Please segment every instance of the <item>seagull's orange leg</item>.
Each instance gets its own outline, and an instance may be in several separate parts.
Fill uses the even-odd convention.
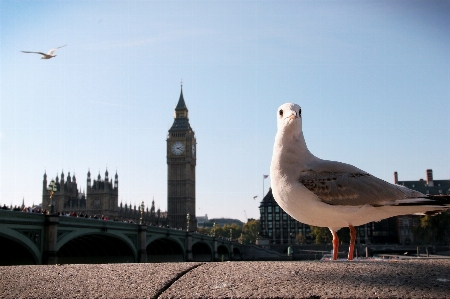
[[[333,230],[331,230],[333,238],[333,260],[337,260],[338,256],[339,240],[338,235],[337,237],[337,232]]]
[[[354,252],[354,247],[356,239],[356,235],[357,233],[355,228],[351,225],[349,225],[350,233],[350,244],[348,256],[348,260],[353,260]]]

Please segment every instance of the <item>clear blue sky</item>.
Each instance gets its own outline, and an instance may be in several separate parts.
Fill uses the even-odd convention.
[[[450,179],[450,2],[446,1],[58,1],[0,1],[0,205],[41,203],[43,172],[51,178],[62,172],[75,174],[80,189],[85,190],[87,172],[104,177],[105,170],[119,175],[119,202],[150,205],[153,197],[158,208],[167,209],[167,185],[166,140],[180,92],[180,80],[183,79],[183,92],[197,140],[196,214],[216,217],[259,218],[258,206],[263,194],[263,175],[269,173],[273,142],[276,131],[276,109],[284,102],[295,102],[302,106],[304,135],[310,150],[320,158],[350,163],[389,182],[393,182],[393,172],[398,171],[400,180],[417,180],[425,177],[426,168],[433,168],[435,179]],[[20,53],[21,50],[47,52],[50,48],[65,45],[52,60],[40,60],[40,55]],[[266,193],[270,185],[270,177],[264,181]]]

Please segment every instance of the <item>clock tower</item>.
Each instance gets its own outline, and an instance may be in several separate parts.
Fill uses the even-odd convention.
[[[195,178],[196,156],[196,143],[195,134],[189,123],[188,110],[185,103],[181,85],[181,91],[178,103],[175,109],[173,126],[168,130],[167,147],[168,181],[168,200],[167,204],[169,225],[174,228],[179,228],[186,229],[189,215],[189,230],[194,231],[197,227],[197,222],[195,212]]]

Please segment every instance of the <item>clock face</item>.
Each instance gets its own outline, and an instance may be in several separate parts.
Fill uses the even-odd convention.
[[[184,151],[185,147],[183,143],[178,141],[178,142],[173,143],[171,149],[173,154],[177,155],[181,155]]]
[[[192,155],[195,156],[195,145],[192,145]]]

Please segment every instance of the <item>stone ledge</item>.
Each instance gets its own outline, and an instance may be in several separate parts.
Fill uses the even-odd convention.
[[[186,263],[134,264],[64,265],[40,266],[14,266],[0,267],[1,283],[0,298],[148,298],[450,298],[450,260],[392,260],[348,261],[248,262]]]

